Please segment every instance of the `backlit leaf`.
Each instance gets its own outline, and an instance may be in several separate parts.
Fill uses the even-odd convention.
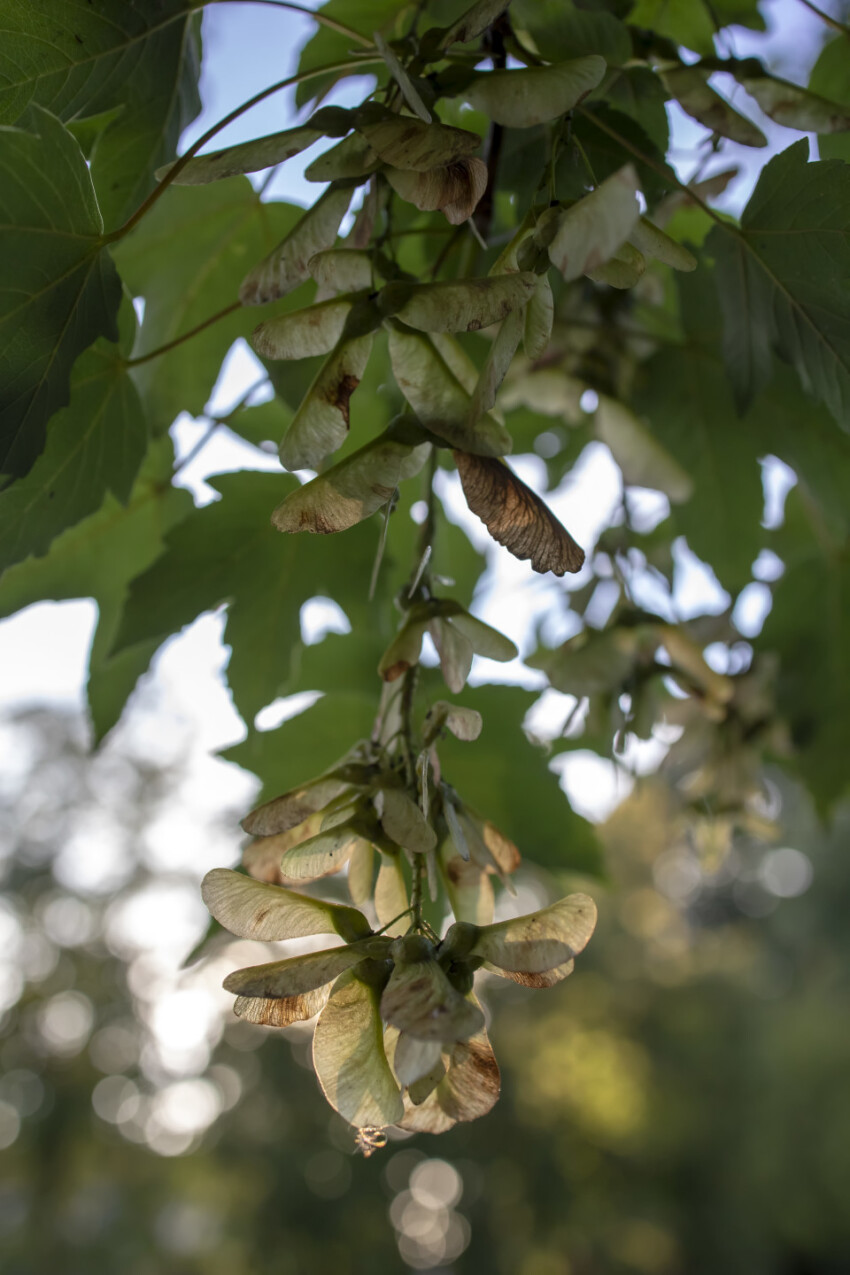
[[[133,232],[115,246],[114,253],[123,280],[134,295],[145,299],[144,317],[132,355],[145,356],[197,327],[236,301],[247,263],[266,253],[295,224],[302,210],[281,202],[262,203],[246,177],[204,188],[169,188]],[[132,372],[154,434],[164,434],[181,411],[200,416],[209,399],[226,354],[236,340],[247,335],[252,323],[240,310],[223,317],[182,344],[135,367]]]
[[[606,70],[605,59],[593,54],[548,66],[493,71],[479,74],[464,91],[465,99],[497,123],[507,127],[524,128],[549,121],[567,113],[601,82]]]
[[[491,536],[518,558],[531,560],[532,569],[541,573],[550,571],[557,575],[581,570],[585,556],[583,551],[537,495],[513,473],[503,461],[457,451],[453,453],[469,508],[484,522]]]
[[[768,162],[742,215],[740,235],[715,226],[706,244],[716,259],[718,288],[724,319],[724,356],[740,407],[746,406],[770,378],[773,345],[794,366],[806,390],[824,401],[842,428],[850,429],[850,296],[843,282],[850,274],[850,167],[836,160],[807,163],[808,143],[803,138]]]
[[[630,163],[603,181],[597,189],[557,217],[555,235],[548,247],[550,259],[568,282],[599,267],[612,257],[629,237],[640,214],[637,199],[638,177]]]
[[[123,364],[122,348],[102,338],[80,356],[71,372],[69,405],[55,415],[49,423],[46,448],[28,474],[0,494],[0,570],[31,555],[44,555],[55,536],[99,509],[108,491],[126,506],[147,446],[148,430],[136,389]],[[124,310],[129,312],[129,332],[134,331],[135,321],[128,300]]]
[[[349,972],[340,977],[335,984],[328,1002],[321,1014],[313,1037],[313,1063],[323,1092],[330,1105],[350,1124],[360,1127],[382,1127],[399,1122],[404,1110],[399,1088],[391,1072],[384,1050],[378,990],[358,980]]]
[[[454,693],[459,693],[465,685],[470,672],[474,655],[472,644],[459,630],[453,628],[450,620],[435,617],[430,623],[428,629],[440,659],[440,668],[447,686]]]
[[[208,873],[204,879],[201,891],[206,906],[223,927],[239,937],[267,941],[335,933],[347,941],[353,941],[371,933],[366,917],[356,909],[330,903],[252,879],[232,870],[218,868]]]
[[[391,326],[389,332],[389,348],[393,374],[402,393],[422,424],[452,445],[477,454],[490,456],[503,455],[511,450],[511,439],[507,431],[489,414],[479,419],[470,427],[468,421],[471,398],[432,341],[427,335]]]

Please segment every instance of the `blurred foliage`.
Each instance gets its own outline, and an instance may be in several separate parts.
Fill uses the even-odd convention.
[[[716,1275],[835,1275],[847,1268],[850,1149],[847,911],[850,895],[843,859],[850,814],[843,810],[831,835],[820,831],[803,791],[774,774],[770,793],[782,808],[789,846],[768,850],[754,837],[706,826],[699,841],[671,808],[665,785],[649,778],[601,828],[612,885],[600,894],[601,926],[578,974],[544,996],[491,979],[485,990],[494,1044],[504,1063],[503,1098],[488,1118],[434,1139],[424,1135],[394,1141],[367,1161],[354,1153],[351,1131],[319,1101],[308,1061],[309,1028],[276,1033],[233,1020],[216,992],[221,973],[262,946],[231,941],[181,973],[179,965],[204,923],[196,902],[199,855],[187,853],[164,875],[160,860],[179,839],[191,750],[180,740],[167,764],[147,758],[139,731],[127,730],[91,759],[79,720],[41,711],[6,722],[3,743],[20,764],[4,776],[2,1024],[0,1227],[5,1271],[190,1275],[338,1270],[342,1275],[432,1268],[528,1275]],[[212,860],[234,850],[230,831],[200,819],[194,832]],[[523,903],[553,883],[527,870],[517,877]],[[159,826],[155,842],[140,830]]]

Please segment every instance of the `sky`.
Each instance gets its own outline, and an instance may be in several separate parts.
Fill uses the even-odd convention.
[[[181,150],[259,87],[294,73],[299,48],[312,32],[311,19],[265,4],[241,3],[209,6],[204,16],[205,59],[201,88],[204,110],[182,138]],[[34,702],[83,707],[87,657],[97,615],[93,601],[41,603],[0,624],[0,714]],[[222,615],[206,614],[161,650],[143,681],[149,702],[156,702],[178,731],[188,722],[200,767],[207,754],[243,738],[244,728],[233,708],[222,677],[228,654],[221,641]],[[531,614],[564,613],[550,604],[563,584],[543,581],[490,543],[480,523],[466,510],[457,481],[440,475],[448,514],[466,527],[475,543],[486,547],[493,567],[475,603],[475,611],[527,649]],[[592,544],[622,499],[619,472],[602,443],[592,443],[560,489],[546,498],[582,544]],[[823,32],[795,0],[773,0],[764,6],[772,31],[766,54],[772,68],[790,78],[813,60]],[[592,754],[577,753],[566,760],[565,786],[581,812],[600,818],[629,791],[628,777]],[[199,504],[214,497],[204,477],[243,466],[278,471],[279,462],[221,431],[180,476]],[[699,609],[722,610],[729,600],[708,570],[680,545],[673,598],[676,614],[683,619]],[[297,123],[292,91],[283,91],[259,105],[223,131],[212,145],[216,148]],[[262,371],[244,341],[232,348],[207,409],[211,412],[226,411]],[[309,150],[279,169],[265,195],[309,205],[322,189],[302,178],[315,150]],[[685,178],[693,169],[692,149],[705,132],[672,106],[673,158]],[[736,147],[742,175],[729,191],[728,206],[735,211],[741,207],[767,154]],[[753,582],[737,613],[744,633],[757,633],[769,602],[765,584]],[[209,763],[211,799],[225,785],[228,803],[240,784],[248,794],[254,782],[221,763]],[[772,149],[781,149],[795,136],[765,120],[735,86],[721,86],[769,135]],[[311,603],[303,618],[308,638],[316,639],[345,620],[329,607]],[[478,662],[473,677],[524,681],[528,685],[542,685],[542,678],[521,667]],[[179,460],[186,455],[206,429],[206,422],[183,416],[172,427]],[[536,729],[556,728],[569,709],[569,700],[548,691],[534,721]],[[789,475],[777,463],[766,472],[766,490],[777,521]],[[526,481],[545,488],[545,468],[539,456],[514,457],[515,468]],[[650,525],[665,515],[666,501],[656,493],[638,493],[636,508]],[[361,77],[330,99],[348,106],[362,99],[371,81]],[[729,51],[746,57],[759,42],[737,27],[729,35]],[[278,703],[264,710],[256,724],[268,730],[293,711],[292,704]],[[656,764],[665,748],[649,744],[627,760],[640,770]],[[545,636],[550,643],[568,637],[570,630],[549,625]],[[605,621],[605,589],[595,599],[597,624]],[[648,579],[646,601],[658,603]],[[771,579],[769,562],[761,579]]]

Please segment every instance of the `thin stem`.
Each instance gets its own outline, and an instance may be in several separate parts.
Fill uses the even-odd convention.
[[[237,300],[222,310],[206,319],[189,331],[154,349],[142,355],[124,361],[124,367],[133,367],[141,365],[177,347],[230,314],[242,308],[241,302]]]
[[[203,134],[172,166],[159,184],[121,227],[102,237],[104,243],[111,243],[121,239],[132,230],[157,202],[164,192],[201,148],[223,129],[247,111],[276,92],[319,76],[340,71],[359,70],[370,62],[383,64],[383,59],[377,56],[355,62],[347,60],[311,70],[281,80],[261,91],[237,107]]]
[[[419,929],[422,925],[423,870],[424,866],[422,854],[412,853],[411,860],[412,878],[410,911],[413,917],[412,928]]]
[[[350,27],[319,10],[315,11],[302,5],[286,0],[235,0],[238,2],[262,3],[303,14],[311,18],[321,25],[357,42],[367,49],[371,49],[375,47],[372,40]],[[234,0],[207,0],[207,3],[233,3]]]
[[[826,13],[809,0],[800,0],[801,3],[824,22],[828,26],[837,31],[845,35],[850,36],[850,27],[839,20]]]
[[[410,906],[396,916],[389,922],[384,925],[379,929],[373,932],[374,936],[378,936],[385,933],[390,928],[400,920],[411,913],[412,909]]]

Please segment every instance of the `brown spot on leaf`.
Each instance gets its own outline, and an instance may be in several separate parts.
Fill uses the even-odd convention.
[[[340,411],[347,428],[350,424],[350,398],[360,383],[358,378],[349,373],[345,373],[329,389],[326,396],[329,403]]]
[[[585,553],[546,505],[502,460],[457,451],[453,453],[468,506],[485,524],[492,537],[520,560],[530,560],[533,570],[542,573],[549,571],[560,576],[566,572],[577,573],[585,561]]]
[[[406,672],[412,666],[406,661],[399,661],[388,669],[384,670],[382,676],[384,681],[391,682],[396,680]]]

